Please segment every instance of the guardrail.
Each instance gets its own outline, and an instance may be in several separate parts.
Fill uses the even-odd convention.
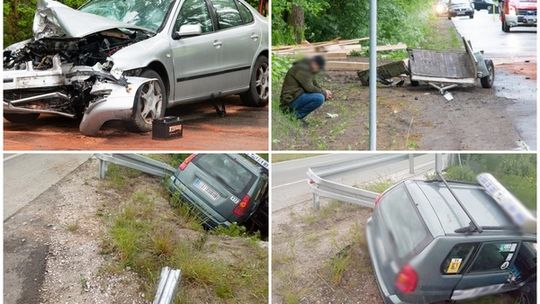
[[[178,269],[173,269],[168,267],[164,267],[161,271],[160,278],[156,294],[154,299],[153,304],[168,304],[172,303],[176,294],[177,288],[180,282],[181,278],[181,271]]]
[[[148,174],[161,177],[165,177],[174,174],[175,170],[173,167],[165,163],[137,154],[114,154],[98,153],[94,155],[100,160],[99,175],[101,179],[105,178],[109,163],[113,163],[122,166],[141,171]]]
[[[375,204],[374,202],[379,193],[366,190],[347,185],[327,179],[325,177],[342,174],[351,171],[361,169],[365,169],[376,166],[383,166],[402,161],[409,160],[409,170],[410,174],[415,174],[415,168],[414,157],[422,154],[388,154],[390,155],[380,156],[372,159],[348,161],[341,163],[318,167],[310,168],[307,173],[309,185],[313,194],[313,205],[315,209],[320,209],[320,197],[330,198],[370,208],[374,208]],[[435,157],[435,167],[439,170],[448,165],[448,159],[444,162],[442,155],[438,154]]]

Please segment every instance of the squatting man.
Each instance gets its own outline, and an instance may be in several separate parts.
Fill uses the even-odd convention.
[[[290,113],[296,118],[300,120],[304,126],[308,125],[304,118],[323,104],[325,100],[332,99],[332,92],[321,87],[316,80],[316,76],[320,71],[324,70],[325,64],[325,59],[321,56],[315,56],[311,58],[306,58],[294,63],[287,73],[283,83],[280,99],[280,107],[283,112]]]

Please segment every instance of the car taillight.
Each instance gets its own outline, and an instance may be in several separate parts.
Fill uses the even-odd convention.
[[[242,199],[236,206],[233,210],[233,214],[236,216],[240,217],[246,214],[246,213],[249,208],[250,201],[250,197],[249,195],[245,195]]]
[[[195,158],[196,154],[192,154],[189,156],[180,164],[179,169],[179,170],[183,171],[191,162],[191,161]]]
[[[404,293],[411,293],[416,289],[418,281],[418,276],[415,270],[409,265],[405,265],[401,270],[396,277],[395,283],[395,287],[399,290]]]
[[[378,194],[377,197],[376,196],[374,203],[375,201],[375,205],[378,205],[379,204],[382,197],[382,194]]]

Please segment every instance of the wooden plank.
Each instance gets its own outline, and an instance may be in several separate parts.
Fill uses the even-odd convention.
[[[402,50],[407,49],[407,45],[403,43],[398,43],[400,44],[391,45],[387,45],[377,46],[377,50],[378,52],[385,51],[389,51]]]
[[[327,61],[326,64],[326,70],[333,71],[357,71],[364,70],[368,68],[369,68],[369,63],[358,62],[344,61]]]

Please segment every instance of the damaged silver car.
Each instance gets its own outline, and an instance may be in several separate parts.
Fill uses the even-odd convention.
[[[36,119],[42,113],[55,114],[81,120],[80,131],[86,135],[96,135],[104,123],[111,120],[127,120],[134,131],[144,132],[151,130],[153,119],[164,117],[165,109],[175,105],[211,99],[238,93],[245,105],[260,107],[267,105],[269,92],[268,39],[268,21],[243,0],[90,0],[77,11],[56,1],[39,0],[33,26],[34,38],[8,46],[4,51],[4,117],[12,123],[26,123]]]

